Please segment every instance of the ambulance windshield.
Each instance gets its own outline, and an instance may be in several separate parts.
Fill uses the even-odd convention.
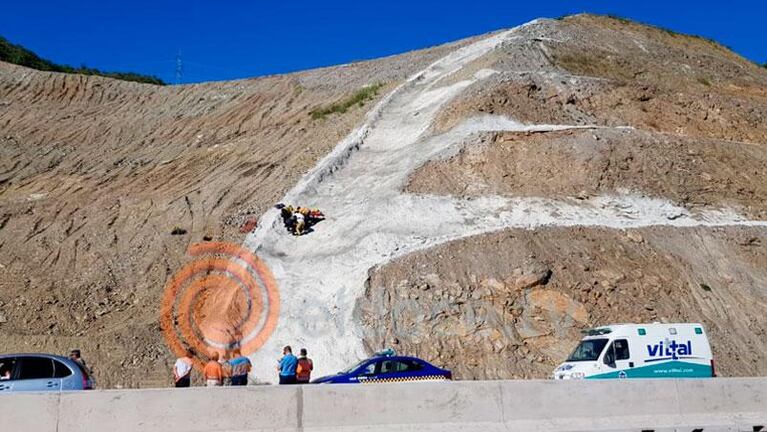
[[[589,361],[596,361],[607,343],[609,339],[590,339],[586,340],[582,340],[567,360],[568,362]]]

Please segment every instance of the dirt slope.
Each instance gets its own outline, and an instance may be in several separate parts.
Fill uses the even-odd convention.
[[[259,373],[271,373],[278,346],[298,342],[323,355],[317,368],[328,368],[387,345],[450,367],[462,378],[544,377],[572,346],[580,328],[610,322],[691,320],[707,324],[724,375],[764,374],[767,304],[765,213],[767,72],[712,42],[613,19],[583,15],[560,20],[542,20],[496,35],[375,61],[261,79],[172,87],[155,87],[98,78],[42,73],[0,63],[0,331],[4,351],[64,352],[75,346],[83,349],[102,386],[168,386],[171,356],[158,325],[159,301],[166,279],[184,263],[187,246],[205,239],[245,242],[242,224],[261,215],[297,184],[293,199],[325,209],[330,217],[309,236],[296,238],[266,223],[247,237],[250,244],[275,271],[285,300],[280,323],[265,352],[253,358]],[[360,124],[371,106],[380,101],[382,107],[360,138],[317,178],[303,176]],[[374,98],[345,112],[313,120],[311,111],[351,97],[364,86],[385,83]]]
[[[677,136],[640,130],[600,129],[528,134],[503,132],[487,134],[477,137],[456,155],[446,160],[433,161],[425,165],[410,178],[407,190],[416,193],[432,193],[471,197],[487,195],[531,196],[584,199],[602,194],[623,191],[633,191],[653,197],[663,197],[692,211],[727,207],[736,209],[742,214],[759,219],[767,218],[767,146],[712,138]]]
[[[485,234],[419,251],[372,269],[357,311],[370,351],[389,346],[415,353],[452,368],[463,378],[546,377],[574,346],[582,328],[614,322],[700,321],[711,331],[715,354],[724,375],[766,375],[765,228],[693,228],[649,227],[627,231],[607,229],[594,224],[576,228],[556,227],[568,219],[557,212],[566,205],[601,205],[603,197],[632,195],[665,201],[686,209],[668,220],[726,208],[756,222],[767,219],[765,179],[767,174],[767,71],[709,41],[610,18],[581,15],[539,25],[531,37],[484,56],[464,68],[466,75],[485,68],[498,71],[494,76],[465,90],[442,110],[433,124],[434,134],[447,133],[472,116],[505,116],[526,123],[593,125],[600,127],[581,130],[525,132],[503,131],[480,133],[466,139],[458,150],[434,159],[412,173],[404,191],[414,195],[451,196],[477,202],[496,195],[510,199],[509,212],[519,200],[545,198],[559,201],[538,210],[552,215],[551,227]],[[642,218],[628,206],[625,218]]]
[[[92,77],[39,72],[0,62],[0,335],[3,352],[42,351],[63,353],[78,346],[95,370],[100,386],[167,386],[170,355],[158,328],[159,301],[166,279],[184,263],[187,246],[208,236],[214,240],[242,241],[241,225],[249,218],[257,218],[358,123],[368,108],[405,78],[461,44],[455,44],[373,61],[286,75],[230,82],[162,87]],[[312,119],[311,111],[351,97],[365,85],[384,83],[375,100],[320,119]],[[183,235],[170,235],[175,226],[188,231]]]
[[[523,122],[631,127],[636,130],[579,131],[533,135],[498,133],[478,137],[459,154],[446,161],[433,161],[411,176],[408,192],[476,196],[488,194],[585,197],[622,190],[636,191],[656,197],[662,197],[689,208],[716,208],[728,205],[756,218],[765,219],[767,150],[767,71],[710,41],[604,17],[581,15],[564,19],[530,42],[529,49],[537,52],[539,72],[519,70],[516,52],[497,52],[478,61],[480,65],[506,71],[485,85],[472,87],[443,110],[434,127],[441,132],[469,116],[491,113],[505,115]]]

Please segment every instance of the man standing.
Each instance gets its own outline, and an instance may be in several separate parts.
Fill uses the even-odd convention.
[[[229,362],[231,352],[220,358],[218,361],[222,368],[222,375],[223,373],[222,384],[224,386],[228,386],[232,385],[232,368]]]
[[[277,369],[279,372],[279,384],[296,384],[296,378],[297,358],[292,354],[292,350],[290,346],[285,346],[283,350],[283,357],[279,360]]]
[[[207,387],[221,386],[223,379],[223,370],[221,364],[217,361],[219,360],[219,356],[218,352],[213,352],[208,362],[205,366],[203,372]]]
[[[195,354],[193,350],[190,348],[186,350],[185,357],[178,358],[174,366],[173,370],[175,385],[175,387],[180,388],[190,387],[191,379],[191,373],[193,366],[193,359]]]
[[[305,225],[305,216],[301,213],[301,209],[299,206],[299,211],[297,211],[293,214],[294,228],[294,235],[298,236],[302,235]]]
[[[78,349],[72,349],[69,356],[71,360],[75,361],[87,371],[88,371],[88,369],[84,360],[81,356],[81,351]]]
[[[232,353],[233,358],[228,361],[231,368],[231,386],[245,386],[248,382],[248,374],[251,370],[252,366],[250,360],[246,357],[241,355],[240,349],[235,349]]]
[[[312,360],[307,357],[307,351],[304,347],[300,350],[300,354],[297,361],[296,378],[298,384],[306,384],[310,382],[310,378],[313,368],[313,364]]]

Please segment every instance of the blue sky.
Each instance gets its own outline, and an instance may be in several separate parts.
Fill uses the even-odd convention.
[[[156,75],[169,82],[174,82],[175,56],[180,51],[183,63],[183,83],[240,78],[287,72],[384,56],[435,45],[502,28],[509,28],[538,17],[552,17],[581,12],[619,15],[683,32],[710,37],[732,48],[742,55],[760,63],[767,62],[767,1],[632,1],[624,0],[560,1],[538,0],[410,1],[392,0],[376,2],[354,1],[288,1],[238,0],[214,2],[146,0],[117,1],[41,0],[30,2],[7,0],[0,16],[0,34],[15,43],[19,43],[56,62],[78,66],[82,64],[106,70],[132,71]]]

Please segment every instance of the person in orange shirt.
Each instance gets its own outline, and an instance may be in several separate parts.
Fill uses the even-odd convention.
[[[219,360],[219,356],[218,352],[213,352],[208,362],[205,366],[203,372],[205,379],[207,387],[221,386],[223,379],[223,369],[221,365],[218,361]]]

